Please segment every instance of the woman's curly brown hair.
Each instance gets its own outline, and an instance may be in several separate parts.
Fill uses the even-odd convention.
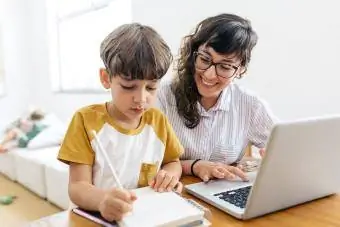
[[[241,65],[244,69],[240,76],[245,72],[251,56],[251,52],[257,41],[257,35],[253,30],[249,21],[236,15],[230,14],[221,14],[216,16],[207,18],[199,23],[193,33],[185,37],[184,37],[177,65],[177,77],[171,84],[172,90],[175,96],[177,109],[179,114],[183,119],[187,128],[194,128],[200,123],[200,114],[198,110],[197,103],[200,100],[201,96],[198,91],[194,77],[195,71],[194,60],[194,53],[202,44],[212,48],[218,53],[227,55],[234,54],[241,59]]]

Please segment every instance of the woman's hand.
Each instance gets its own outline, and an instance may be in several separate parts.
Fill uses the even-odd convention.
[[[203,160],[199,160],[201,161],[196,162],[193,168],[193,171],[195,175],[199,177],[205,182],[213,178],[232,180],[236,178],[237,177],[241,178],[244,181],[248,181],[248,179],[246,175],[242,170],[237,167],[232,166],[221,163],[213,162]]]
[[[170,172],[172,171],[167,171],[163,169],[162,170],[161,169],[150,183],[149,183],[152,188],[156,191],[161,192],[167,191],[171,191],[173,190],[179,193],[181,193],[183,186],[181,182],[179,182],[179,178],[178,178],[176,173],[174,174]]]
[[[103,198],[99,205],[99,210],[101,214],[106,220],[111,221],[120,221],[126,213],[132,211],[132,203],[137,199],[136,195],[132,192],[127,190],[115,189],[114,189],[107,192],[106,193]]]
[[[263,148],[259,150],[259,153],[262,158],[264,157],[266,152],[265,149],[266,148]]]

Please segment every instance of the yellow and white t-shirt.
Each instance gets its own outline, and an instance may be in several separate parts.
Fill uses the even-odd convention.
[[[66,163],[79,163],[93,166],[92,167],[93,184],[100,188],[106,189],[117,186],[108,165],[98,147],[90,130],[96,130],[99,139],[108,155],[113,166],[123,187],[130,189],[136,188],[143,185],[137,184],[140,178],[142,165],[149,164],[156,166],[156,171],[158,171],[161,165],[171,162],[179,158],[183,151],[183,148],[176,136],[166,117],[159,110],[152,108],[148,110],[143,114],[140,125],[135,130],[128,130],[123,128],[119,125],[109,116],[105,104],[98,104],[85,107],[76,112],[70,124],[64,140],[58,155],[58,159]]]

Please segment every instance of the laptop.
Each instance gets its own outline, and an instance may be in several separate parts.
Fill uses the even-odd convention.
[[[248,174],[250,181],[245,183],[240,180],[231,181],[221,180],[213,180],[206,183],[202,182],[188,185],[185,186],[187,192],[239,219],[249,219],[287,208],[316,199],[340,192],[340,177],[338,173],[340,172],[340,116],[329,116],[320,118],[306,119],[295,121],[278,123],[273,128],[266,149],[266,155],[263,159],[260,167],[257,172],[249,172]]]

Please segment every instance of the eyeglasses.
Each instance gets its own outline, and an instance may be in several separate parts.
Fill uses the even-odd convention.
[[[199,52],[195,51],[194,53],[194,57],[195,61],[194,64],[197,70],[206,70],[210,68],[211,66],[215,66],[215,71],[217,76],[219,76],[223,78],[230,78],[234,76],[237,71],[239,67],[240,66],[235,66],[230,64],[224,63],[214,63],[211,59],[211,58]]]

